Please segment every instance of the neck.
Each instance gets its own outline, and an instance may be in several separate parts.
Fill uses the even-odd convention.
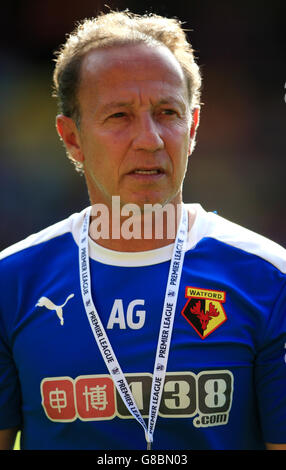
[[[150,211],[134,213],[131,208],[128,216],[121,212],[116,214],[111,211],[101,212],[98,216],[98,209],[96,205],[92,206],[89,235],[95,242],[104,247],[115,251],[128,252],[138,252],[156,249],[174,243],[180,221],[182,210],[182,203],[174,205],[168,204],[167,206]],[[193,212],[189,212],[189,231],[193,223],[195,215]]]

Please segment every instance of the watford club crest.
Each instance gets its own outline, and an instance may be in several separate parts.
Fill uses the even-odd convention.
[[[188,300],[181,313],[203,340],[227,320],[227,317],[222,304],[225,303],[226,293],[222,291],[209,290],[187,286],[185,292],[185,296]]]

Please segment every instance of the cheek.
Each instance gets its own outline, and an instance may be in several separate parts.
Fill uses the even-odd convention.
[[[82,143],[82,147],[85,159],[86,166],[91,167],[95,167],[99,170],[104,164],[104,160],[103,156],[107,154],[107,150],[105,141],[101,138],[96,135],[91,131],[83,133]]]
[[[125,147],[128,140],[128,133],[121,130],[115,131],[99,131],[95,129],[90,129],[88,134],[85,139],[87,145],[86,146],[89,153],[104,155],[108,158],[115,156],[115,159],[120,154]]]
[[[118,180],[120,171],[122,158],[121,157],[122,153],[120,150],[121,147],[117,139],[111,138],[106,139],[101,137],[95,139],[91,139],[86,147],[85,170],[89,173],[92,180],[101,186],[114,190]]]
[[[189,152],[190,142],[190,138],[188,130],[184,127],[177,126],[176,129],[167,133],[165,138],[166,148],[172,160],[174,160],[179,167],[182,166],[184,167],[188,158]]]

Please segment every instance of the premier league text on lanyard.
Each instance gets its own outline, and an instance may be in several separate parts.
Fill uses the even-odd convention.
[[[125,405],[130,412],[141,425],[145,432],[145,436],[147,443],[147,449],[151,449],[152,442],[162,394],[167,366],[170,344],[182,269],[184,258],[185,249],[184,248],[187,237],[188,227],[188,218],[185,206],[183,205],[182,214],[174,246],[173,253],[170,265],[161,322],[154,367],[149,409],[149,413],[148,428],[138,409],[126,379],[118,362],[96,309],[93,302],[91,290],[91,280],[89,264],[88,243],[89,222],[90,218],[91,207],[89,207],[85,214],[82,226],[79,247],[79,260],[81,292],[86,313],[94,336],[108,370]],[[108,349],[109,351],[108,357],[104,352]]]

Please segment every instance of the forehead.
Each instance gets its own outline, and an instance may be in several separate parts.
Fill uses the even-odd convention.
[[[103,49],[91,50],[84,58],[81,69],[81,76],[79,92],[79,100],[86,99],[91,100],[93,97],[100,101],[104,98],[109,97],[113,99],[116,93],[127,94],[133,91],[140,90],[143,94],[145,90],[150,93],[187,94],[187,87],[185,77],[180,65],[172,53],[164,46],[160,47],[148,46],[144,44],[116,46]]]

